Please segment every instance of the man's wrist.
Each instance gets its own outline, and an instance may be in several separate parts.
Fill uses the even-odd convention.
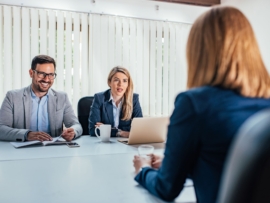
[[[26,142],[27,140],[28,142],[28,134],[32,131],[27,131],[24,136]]]

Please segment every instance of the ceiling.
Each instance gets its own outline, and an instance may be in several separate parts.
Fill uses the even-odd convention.
[[[208,6],[219,5],[221,3],[220,0],[152,0],[155,1],[165,2],[172,3],[187,4],[193,5]]]

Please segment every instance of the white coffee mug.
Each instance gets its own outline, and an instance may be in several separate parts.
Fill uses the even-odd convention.
[[[107,124],[104,124],[100,125],[101,126],[95,128],[95,135],[103,142],[108,142],[110,140],[111,132],[111,125]],[[100,133],[100,135],[97,134],[97,129],[99,129]]]

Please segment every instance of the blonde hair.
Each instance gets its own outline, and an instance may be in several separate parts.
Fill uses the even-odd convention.
[[[218,86],[238,91],[241,95],[249,97],[259,97],[270,98],[270,80],[269,75],[262,60],[252,27],[246,17],[238,9],[231,7],[215,7],[200,16],[193,25],[190,32],[187,45],[188,79],[188,88],[203,86],[205,85]]]
[[[133,110],[133,82],[129,72],[126,68],[118,66],[116,67],[114,67],[110,72],[108,76],[107,83],[110,87],[110,83],[114,75],[118,72],[125,74],[128,78],[128,86],[125,93],[124,94],[124,99],[122,107],[122,113],[123,117],[120,119],[125,120],[130,120],[132,116]]]

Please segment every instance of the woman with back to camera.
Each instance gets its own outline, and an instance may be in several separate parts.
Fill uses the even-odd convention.
[[[113,68],[110,72],[108,76],[107,82],[110,89],[100,93],[95,94],[94,97],[93,103],[91,107],[89,118],[89,132],[91,136],[95,136],[95,127],[99,126],[103,124],[111,124],[112,127],[111,134],[112,137],[129,137],[129,133],[131,125],[131,122],[134,117],[142,117],[142,112],[141,107],[139,101],[139,95],[134,93],[133,92],[133,83],[132,79],[128,70],[122,67],[118,66]]]
[[[214,7],[199,17],[192,26],[189,36],[187,46],[188,76],[188,91],[179,94],[175,101],[175,108],[170,119],[164,158],[161,164],[158,156],[154,155],[152,167],[159,168],[158,170],[151,168],[151,161],[135,156],[133,161],[136,171],[141,170],[134,179],[151,193],[164,200],[170,201],[177,197],[183,188],[187,175],[193,180],[197,202],[202,203],[214,203],[216,200],[225,159],[232,140],[239,128],[248,117],[263,109],[270,107],[270,79],[261,57],[257,43],[251,26],[246,17],[237,9],[230,7]]]

